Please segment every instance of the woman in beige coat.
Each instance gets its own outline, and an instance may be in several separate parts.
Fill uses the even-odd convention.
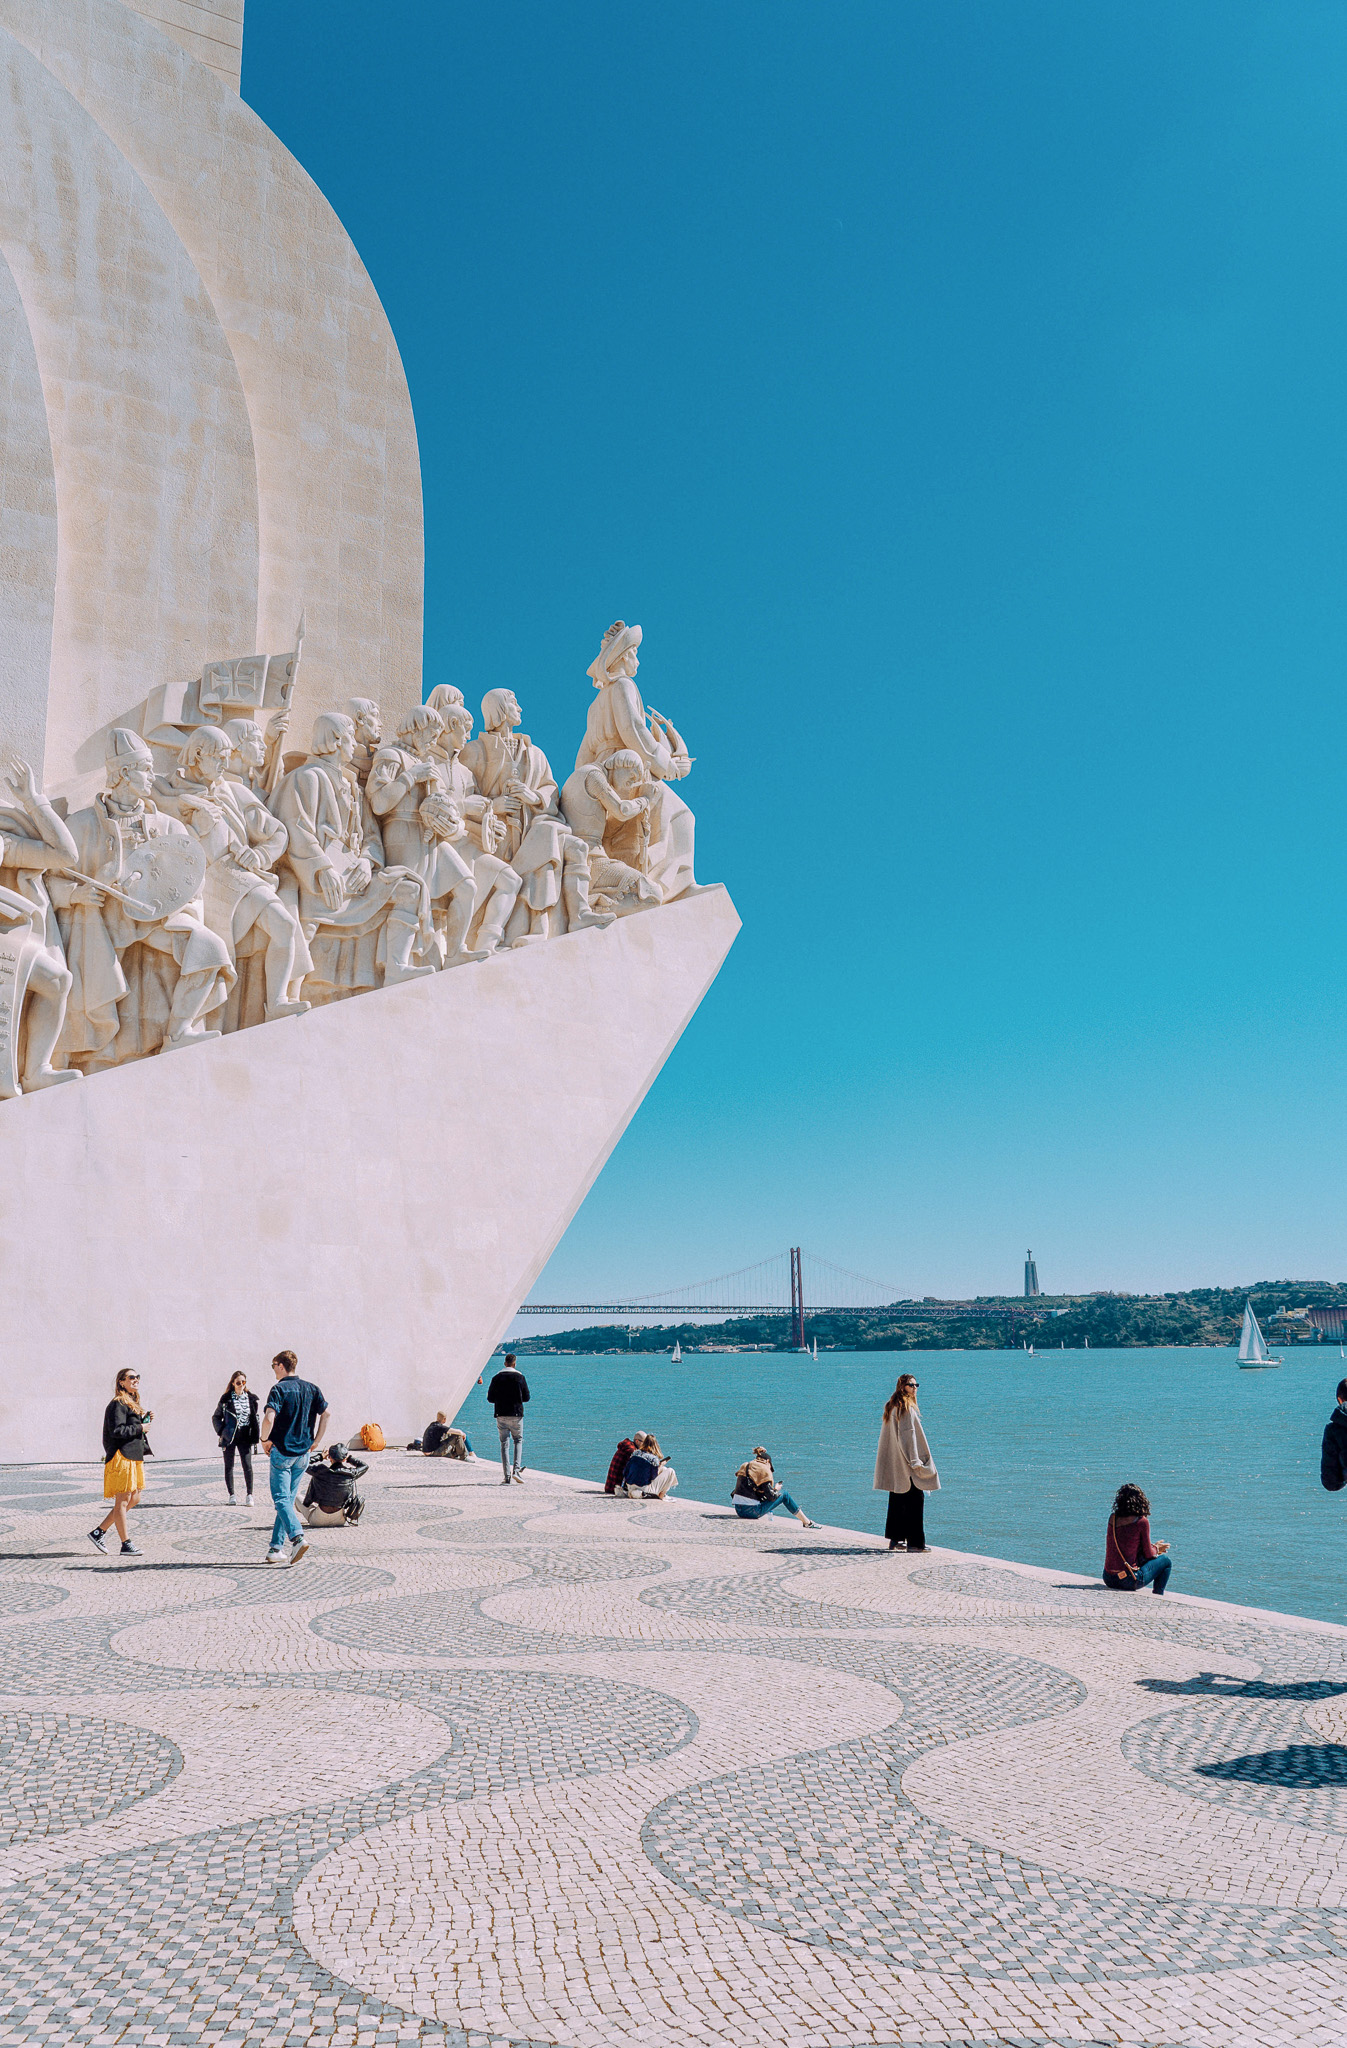
[[[891,1551],[905,1546],[910,1553],[926,1550],[923,1521],[925,1492],[939,1489],[939,1480],[922,1425],[916,1399],[919,1382],[910,1374],[903,1374],[885,1405],[875,1467],[874,1490],[888,1491],[889,1502],[885,1531]]]

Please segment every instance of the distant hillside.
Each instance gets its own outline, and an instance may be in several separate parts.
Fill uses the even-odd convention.
[[[1246,1299],[1251,1299],[1268,1338],[1279,1345],[1315,1339],[1306,1322],[1285,1312],[1322,1307],[1347,1308],[1347,1283],[1266,1281],[1230,1289],[1209,1288],[1152,1296],[1109,1293],[1038,1298],[986,1297],[969,1304],[899,1303],[887,1308],[834,1314],[806,1314],[806,1337],[821,1349],[876,1350],[1005,1348],[1028,1340],[1039,1348],[1150,1348],[1174,1345],[1233,1346],[1237,1342]],[[677,1340],[684,1350],[789,1349],[789,1323],[785,1316],[733,1318],[718,1324],[686,1323],[644,1327],[605,1325],[511,1340],[520,1353],[669,1352]],[[922,1308],[960,1308],[958,1316],[922,1314]]]

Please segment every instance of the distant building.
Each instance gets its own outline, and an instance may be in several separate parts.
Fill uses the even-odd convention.
[[[1038,1297],[1041,1292],[1035,1263],[1031,1250],[1026,1253],[1026,1260],[1024,1270],[1024,1298]]]

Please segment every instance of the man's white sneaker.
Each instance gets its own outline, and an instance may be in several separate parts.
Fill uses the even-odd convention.
[[[232,1493],[227,1496],[227,1505],[232,1508],[238,1505],[237,1501],[234,1495]]]
[[[289,1561],[292,1565],[299,1562],[308,1552],[309,1546],[306,1539],[300,1538],[292,1545],[289,1555]]]
[[[265,1560],[267,1564],[279,1565],[287,1562],[286,1553],[280,1549],[272,1548],[267,1552]]]

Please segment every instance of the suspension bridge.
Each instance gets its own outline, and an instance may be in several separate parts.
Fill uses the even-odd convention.
[[[620,1300],[560,1303],[526,1302],[519,1306],[518,1315],[574,1316],[591,1315],[629,1322],[647,1318],[790,1316],[793,1342],[803,1346],[806,1309],[806,1270],[809,1277],[808,1313],[829,1314],[882,1309],[895,1320],[921,1321],[990,1316],[1003,1317],[1033,1313],[1032,1305],[1008,1301],[939,1301],[899,1296],[893,1285],[846,1269],[816,1254],[794,1247],[757,1263],[707,1279]]]

